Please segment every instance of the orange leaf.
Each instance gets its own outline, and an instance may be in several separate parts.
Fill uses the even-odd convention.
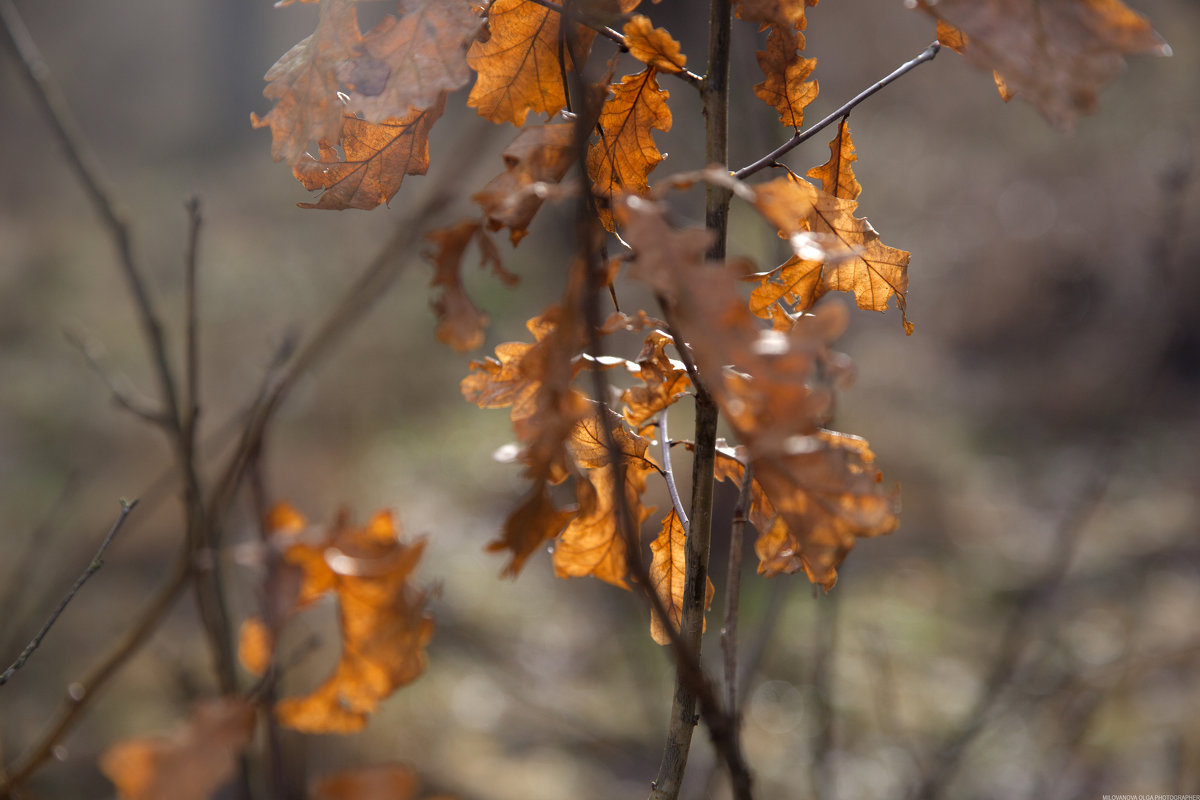
[[[652,561],[649,571],[652,587],[662,600],[673,628],[679,631],[684,603],[684,590],[686,570],[686,533],[676,513],[673,509],[664,520],[662,530],[657,538],[651,543]],[[650,626],[651,638],[662,646],[670,643],[670,637],[660,617],[652,611]],[[712,581],[706,578],[705,610],[709,609],[715,590]],[[706,619],[703,624],[706,630]]]
[[[960,52],[975,65],[994,72],[1002,97],[1021,96],[1034,106],[1046,119],[1061,129],[1070,130],[1078,116],[1095,110],[1098,90],[1113,79],[1124,67],[1124,55],[1143,53],[1168,56],[1171,50],[1145,19],[1118,0],[994,0],[985,3],[974,0],[919,0],[918,6],[965,37],[947,44]],[[939,26],[939,37],[948,29]]]
[[[275,101],[275,106],[263,118],[251,113],[251,122],[255,128],[270,126],[273,138],[272,155],[275,160],[295,164],[301,160],[310,141],[338,142],[341,138],[344,108],[338,97],[341,82],[338,76],[339,69],[355,57],[362,40],[355,13],[357,0],[321,0],[318,25],[314,33],[293,47],[272,66],[265,76],[269,86],[263,92],[266,97]]]
[[[737,16],[744,20],[759,23],[764,26],[769,24],[781,27],[789,27],[799,31],[806,27],[805,7],[817,5],[816,0],[737,0],[735,7]]]
[[[665,347],[674,343],[669,335],[658,330],[651,330],[637,359],[638,377],[644,385],[631,387],[623,393],[622,400],[625,405],[624,418],[633,427],[638,430],[662,411],[671,405],[690,388],[691,383],[683,364],[668,357],[665,352]]]
[[[240,662],[246,670],[257,676],[265,674],[273,657],[274,643],[274,634],[260,617],[251,617],[242,622],[239,633],[238,656]]]
[[[548,184],[558,184],[575,160],[574,147],[575,126],[564,124],[525,127],[503,153],[506,171],[492,180],[479,192],[471,196],[482,208],[490,229],[497,230],[507,226],[511,232],[510,238],[514,247],[526,235],[528,226],[548,193]]]
[[[642,62],[663,72],[680,73],[684,71],[686,64],[686,56],[682,55],[679,43],[670,36],[669,32],[661,28],[654,28],[650,19],[642,15],[635,15],[623,28],[626,44],[632,56]]]
[[[500,538],[489,543],[486,549],[491,552],[509,551],[513,556],[502,572],[507,576],[515,576],[523,566],[525,561],[544,544],[556,538],[574,515],[575,511],[561,510],[554,505],[547,490],[547,481],[539,480],[534,486],[521,504],[507,519]]]
[[[755,95],[779,112],[781,124],[799,129],[803,123],[803,109],[815,99],[818,93],[818,82],[807,80],[816,66],[816,59],[805,59],[798,51],[804,48],[804,37],[789,26],[772,25],[766,44],[766,49],[757,53],[758,62],[766,79],[754,87]]]
[[[445,110],[445,94],[432,106],[425,109],[412,109],[402,117],[388,119],[381,123],[371,123],[349,114],[345,116],[342,143],[345,158],[340,157],[336,148],[327,141],[320,142],[320,161],[306,154],[293,168],[294,176],[309,190],[325,190],[316,203],[299,203],[302,208],[340,210],[349,208],[370,209],[389,201],[399,189],[405,175],[424,175],[429,165],[428,138],[432,126]]]
[[[577,492],[580,498],[580,510],[560,536],[554,551],[553,561],[556,575],[560,577],[579,577],[590,575],[627,589],[627,544],[617,502],[616,471],[599,418],[593,415],[584,418],[571,434],[571,450],[577,464],[588,470],[586,480],[581,480]],[[607,410],[605,420],[611,431],[623,468],[625,506],[630,515],[631,533],[638,542],[641,525],[654,509],[642,506],[641,497],[646,487],[646,477],[658,469],[646,456],[648,441],[624,428],[618,415]]]
[[[496,123],[509,122],[521,127],[529,111],[554,114],[564,107],[566,100],[558,54],[561,13],[528,0],[494,0],[487,12],[490,37],[485,41],[474,42],[468,53],[468,63],[479,75],[466,103],[486,119]],[[574,37],[585,54],[594,36],[593,30],[577,27]],[[568,53],[565,68],[568,73],[575,68]]]
[[[346,74],[345,83],[351,87],[349,107],[369,121],[378,122],[404,114],[411,108],[427,108],[438,103],[441,93],[454,91],[465,85],[471,77],[465,54],[483,24],[474,9],[475,0],[400,0],[400,18],[388,15],[363,37],[359,55],[355,58]]]
[[[276,706],[276,716],[283,725],[309,733],[342,733],[360,730],[381,700],[398,688],[416,679],[425,669],[425,648],[432,634],[433,620],[424,612],[425,594],[407,581],[423,553],[424,540],[408,545],[401,542],[390,513],[376,514],[363,528],[352,527],[344,517],[322,545],[295,544],[284,553],[284,560],[302,570],[301,598],[311,598],[319,593],[332,592],[337,596],[343,653],[332,675],[311,694],[281,700]]]
[[[412,800],[417,797],[419,785],[417,777],[413,770],[403,765],[390,764],[356,768],[323,776],[314,782],[310,796],[312,800]]]
[[[197,704],[186,724],[169,737],[142,737],[125,740],[110,747],[100,756],[100,769],[116,786],[118,794],[125,800],[206,800],[234,776],[240,754],[249,742],[255,726],[255,709],[252,703],[242,698],[229,697]]]
[[[303,531],[307,525],[307,521],[304,516],[288,503],[281,502],[272,507],[268,512],[264,521],[266,529],[273,535],[282,535],[293,536]]]
[[[856,151],[850,135],[847,118],[842,118],[839,124],[837,134],[829,143],[830,157],[826,163],[808,170],[807,176],[820,181],[824,192],[835,197],[850,200],[857,200],[862,188],[853,173],[852,165],[857,159]]]
[[[858,202],[833,196],[804,181],[794,179],[789,176],[773,180],[755,187],[756,197],[755,204],[763,215],[786,235],[806,230],[836,244],[838,250],[830,252],[836,263],[823,265],[820,284],[815,292],[817,298],[830,291],[853,291],[858,307],[883,312],[894,295],[906,333],[911,334],[913,327],[906,317],[907,270],[910,254],[883,244],[878,234],[867,221],[853,216]],[[803,266],[799,261],[793,266]]]
[[[590,144],[586,158],[588,172],[597,195],[610,199],[618,193],[627,192],[643,195],[649,192],[647,176],[663,158],[653,140],[652,130],[669,131],[672,125],[672,116],[666,103],[669,93],[658,86],[655,68],[651,66],[636,74],[624,77],[620,83],[612,86],[613,96],[605,103],[598,121],[600,137]],[[606,208],[601,210],[601,219],[606,228],[612,230],[612,215]]]

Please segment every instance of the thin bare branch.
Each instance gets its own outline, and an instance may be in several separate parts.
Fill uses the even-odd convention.
[[[726,604],[721,639],[724,663],[725,697],[726,713],[737,723],[739,718],[738,673],[738,624],[744,531],[749,521],[753,475],[751,467],[747,464],[742,480],[731,526],[726,585]]]
[[[918,66],[935,58],[942,46],[935,40],[922,53],[904,64],[882,79],[868,87],[817,123],[802,131],[798,131],[785,143],[763,157],[733,173],[735,178],[743,179],[767,167],[775,165],[778,159],[825,128],[847,115],[858,105],[877,92]]]
[[[115,404],[126,411],[152,425],[170,429],[170,420],[166,415],[152,407],[149,403],[135,397],[132,389],[121,385],[120,381],[105,368],[101,363],[96,344],[84,339],[83,335],[71,330],[65,330],[64,334],[68,342],[79,350],[88,364],[108,389]]]
[[[82,587],[103,565],[103,555],[133,508],[137,505],[138,500],[128,501],[122,499],[120,513],[89,564],[76,580],[71,588],[47,620],[17,658],[0,676],[0,686],[5,685],[17,671],[21,669],[36,650],[44,638]]]
[[[671,445],[668,427],[668,409],[664,409],[659,413],[658,432],[660,443],[660,453],[663,464],[663,471],[670,497],[677,516],[686,532],[689,528],[689,519],[685,507],[679,494],[673,471],[670,449]]]

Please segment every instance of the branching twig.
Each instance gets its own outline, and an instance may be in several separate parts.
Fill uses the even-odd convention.
[[[765,168],[773,165],[782,156],[850,112],[854,108],[872,95],[918,66],[935,58],[941,46],[936,40],[916,57],[902,65],[887,76],[864,90],[820,121],[802,131],[798,131],[785,143],[763,157],[733,173],[735,178],[743,179]]]
[[[166,415],[141,400],[135,398],[131,391],[119,385],[118,381],[101,363],[94,344],[85,340],[81,334],[67,329],[64,334],[68,342],[79,350],[88,364],[108,389],[115,404],[135,416],[152,425],[170,429],[170,420]]]
[[[121,499],[121,511],[86,569],[80,574],[67,594],[63,597],[58,606],[18,657],[0,676],[0,686],[5,685],[17,671],[23,667],[68,605],[83,586],[103,565],[103,555],[133,508],[137,505],[138,500],[128,501]]]
[[[679,494],[672,467],[668,426],[668,409],[663,409],[660,413],[658,423],[658,433],[660,441],[660,451],[664,475],[675,512],[685,532],[690,528],[689,517]]]

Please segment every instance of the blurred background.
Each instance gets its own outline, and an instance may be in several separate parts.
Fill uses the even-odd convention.
[[[1136,0],[1174,50],[1172,59],[1136,57],[1073,135],[1059,135],[1022,102],[1001,103],[990,78],[947,51],[864,104],[851,116],[864,213],[890,245],[912,251],[908,338],[896,313],[856,312],[839,348],[855,361],[859,379],[839,400],[837,428],[867,437],[904,504],[899,531],[858,545],[828,596],[798,576],[761,580],[748,544],[742,602],[745,744],[760,798],[1067,798],[1196,791],[1200,783],[1200,331],[1200,6],[1192,0]],[[296,775],[396,760],[413,764],[429,789],[472,799],[641,797],[658,768],[672,687],[669,658],[647,635],[647,612],[636,596],[590,580],[558,581],[545,554],[533,557],[518,580],[499,579],[503,558],[482,552],[524,490],[518,468],[491,458],[511,437],[507,413],[468,406],[457,390],[469,360],[524,334],[523,322],[560,296],[570,248],[561,212],[545,208],[517,250],[500,240],[518,289],[469,268],[468,288],[494,322],[479,354],[456,354],[434,340],[428,266],[416,248],[400,278],[331,357],[309,374],[281,410],[266,450],[269,491],[315,519],[393,508],[408,535],[430,540],[418,579],[440,587],[428,673],[388,701],[363,735],[289,739]],[[234,0],[108,3],[47,0],[17,4],[132,222],[173,353],[181,353],[185,199],[199,195],[205,220],[199,250],[203,453],[214,465],[277,350],[320,319],[396,227],[438,181],[462,181],[461,200],[440,222],[475,213],[467,197],[502,168],[499,153],[515,133],[479,121],[458,92],[435,131],[429,176],[408,178],[389,209],[333,213],[296,209],[309,196],[270,155],[269,133],[250,129],[249,112],[266,113],[262,73],[315,26],[316,8]],[[0,743],[8,763],[36,737],[72,681],[124,630],[160,584],[182,538],[177,486],[162,479],[171,455],[162,435],[118,408],[73,341],[85,342],[111,377],[153,397],[148,354],[108,240],[6,51],[0,63],[0,582],[0,660],[12,660],[90,558],[125,496],[143,499],[95,576],[23,671],[0,691]],[[111,796],[95,759],[114,740],[174,726],[193,700],[215,690],[190,595],[114,681],[22,795],[29,798]],[[934,24],[899,2],[831,1],[809,11],[808,41],[822,92],[807,113],[814,121],[927,46]],[[755,96],[754,30],[741,24],[734,43],[732,167],[746,164],[788,137]],[[676,126],[656,137],[668,158],[652,178],[702,166],[702,124],[691,87],[665,78]],[[681,40],[694,70],[702,71],[706,22],[684,2],[665,2],[646,11]],[[325,647],[286,676],[285,691],[311,689],[338,656],[331,606],[307,614]],[[735,211],[731,248],[769,267],[783,259],[777,239],[749,214]],[[727,797],[704,731],[697,732],[685,797]],[[258,572],[235,546],[225,556],[237,616],[253,611]],[[786,159],[799,172],[826,160],[831,128]],[[720,579],[705,646],[716,669],[724,581]],[[229,535],[234,544],[255,537],[246,501]],[[729,544],[723,529],[714,541],[713,574],[723,577]],[[736,490],[722,485],[717,505],[727,521]],[[688,431],[686,402],[672,418],[676,438]]]

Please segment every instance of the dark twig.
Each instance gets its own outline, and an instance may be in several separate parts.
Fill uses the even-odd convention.
[[[658,425],[658,432],[660,443],[660,451],[664,474],[674,510],[685,531],[689,529],[689,518],[679,493],[674,476],[670,450],[671,446],[668,428],[668,409],[663,409],[659,416]]]
[[[182,425],[187,442],[188,451],[195,453],[196,422],[198,414],[199,376],[197,296],[197,269],[199,234],[202,223],[199,198],[193,197],[185,205],[189,221],[187,244],[185,254],[185,293],[186,297],[185,344],[185,380],[183,416]]]
[[[916,67],[935,58],[941,46],[936,40],[916,57],[902,65],[884,78],[868,87],[817,123],[802,131],[798,131],[785,143],[763,157],[733,173],[735,178],[743,179],[767,167],[774,165],[778,159],[831,124],[837,121],[865,100]]]
[[[62,599],[55,610],[13,663],[0,676],[0,686],[5,685],[15,673],[23,667],[64,611],[82,587],[103,565],[103,555],[133,508],[137,505],[138,500],[128,501],[122,500],[120,513],[88,566],[78,577],[69,591]]]
[[[817,598],[815,639],[817,643],[813,663],[812,688],[814,700],[814,716],[815,734],[812,738],[812,757],[813,779],[816,798],[836,798],[834,766],[835,727],[834,674],[833,663],[837,652],[838,638],[838,613],[840,605],[840,593],[836,588],[831,592]]]
[[[726,585],[726,603],[723,627],[721,633],[721,642],[724,659],[724,673],[726,693],[726,710],[736,725],[739,718],[738,673],[738,624],[744,531],[749,520],[753,474],[751,467],[747,464],[740,488],[731,526]]]
[[[141,400],[137,399],[129,389],[121,386],[117,379],[100,362],[100,358],[96,352],[96,345],[84,339],[82,335],[74,331],[66,330],[64,334],[68,342],[79,350],[88,364],[108,389],[116,405],[149,424],[169,429],[170,421],[168,417]]]

